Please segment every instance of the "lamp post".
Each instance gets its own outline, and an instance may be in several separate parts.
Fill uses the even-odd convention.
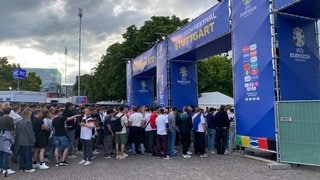
[[[65,86],[65,97],[67,97],[67,84],[66,86],[67,78],[67,74],[66,76],[67,72],[67,53],[68,55],[67,47],[65,47],[65,70],[64,68],[65,72],[65,84],[64,82]]]
[[[80,70],[81,54],[81,19],[83,16],[82,8],[79,8],[78,15],[80,19],[79,28],[79,63],[78,78],[78,96],[80,96]]]

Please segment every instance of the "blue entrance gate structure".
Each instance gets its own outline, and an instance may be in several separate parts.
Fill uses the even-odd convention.
[[[320,1],[308,0],[223,0],[177,31],[171,34],[164,40],[160,42],[127,65],[127,99],[128,105],[149,105],[153,103],[160,106],[176,106],[179,110],[185,105],[192,105],[197,106],[197,85],[196,62],[204,58],[232,50],[233,54],[233,67],[234,93],[237,127],[237,145],[273,152],[278,152],[277,145],[278,126],[275,103],[284,100],[320,100],[319,45],[317,27],[317,21],[320,17]],[[146,89],[141,91],[145,81]],[[152,95],[157,95],[155,103]],[[152,88],[154,83],[158,87]],[[156,78],[156,83],[152,82]],[[156,88],[156,92],[151,91]]]

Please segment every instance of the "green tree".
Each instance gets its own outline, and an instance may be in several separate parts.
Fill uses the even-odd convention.
[[[35,91],[39,91],[41,90],[41,86],[42,82],[39,76],[37,76],[35,72],[30,72],[29,74],[28,72],[27,78],[23,80],[20,80],[20,90]]]
[[[20,65],[18,64],[9,64],[7,57],[0,57],[0,90],[2,91],[6,91],[10,89],[10,88],[14,88],[14,81],[15,81],[12,76],[13,74],[13,69],[16,68],[20,67]]]
[[[233,86],[232,69],[232,65],[231,60],[224,56],[215,56],[206,59],[197,63],[198,85],[198,89],[199,93],[207,92],[218,91],[227,95],[232,96],[233,96]]]

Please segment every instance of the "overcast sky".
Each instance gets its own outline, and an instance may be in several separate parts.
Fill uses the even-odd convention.
[[[181,18],[195,18],[218,2],[215,0],[202,0],[198,1],[194,0],[0,0],[0,20],[1,24],[0,33],[0,57],[8,57],[10,63],[20,64],[22,68],[32,67],[37,68],[58,68],[62,75],[62,85],[65,81],[65,66],[67,63],[67,84],[71,84],[75,82],[75,77],[78,73],[79,22],[78,11],[79,7],[83,9],[82,28],[82,37],[81,74],[90,73],[92,67],[96,67],[102,56],[106,51],[107,47],[113,43],[122,41],[121,34],[125,33],[127,27],[134,24],[139,28],[143,25],[144,21],[149,20],[151,16],[170,16],[175,15]],[[66,59],[64,54],[66,46],[68,54]]]

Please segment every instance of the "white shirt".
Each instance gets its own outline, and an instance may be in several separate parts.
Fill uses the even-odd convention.
[[[89,140],[91,140],[92,136],[92,130],[95,126],[94,119],[91,117],[87,117],[89,118],[83,118],[83,122],[84,120],[86,121],[86,125],[90,126],[89,127],[83,126],[81,126],[80,139]],[[92,128],[89,128],[90,127]]]
[[[167,132],[166,123],[168,123],[168,120],[167,115],[161,114],[156,118],[157,134],[160,135],[167,135]]]
[[[152,129],[150,123],[150,119],[151,113],[147,112],[146,111],[144,119],[147,126],[145,127],[145,131],[151,131],[155,129]]]
[[[204,132],[203,124],[207,123],[206,122],[204,117],[202,113],[200,116],[200,121],[198,125],[198,128],[197,132]],[[199,114],[197,113],[193,115],[192,122],[194,121],[194,118]]]
[[[141,123],[144,119],[142,114],[137,112],[134,112],[134,113],[130,115],[129,120],[130,123],[131,121],[131,126],[140,127],[141,127]]]

